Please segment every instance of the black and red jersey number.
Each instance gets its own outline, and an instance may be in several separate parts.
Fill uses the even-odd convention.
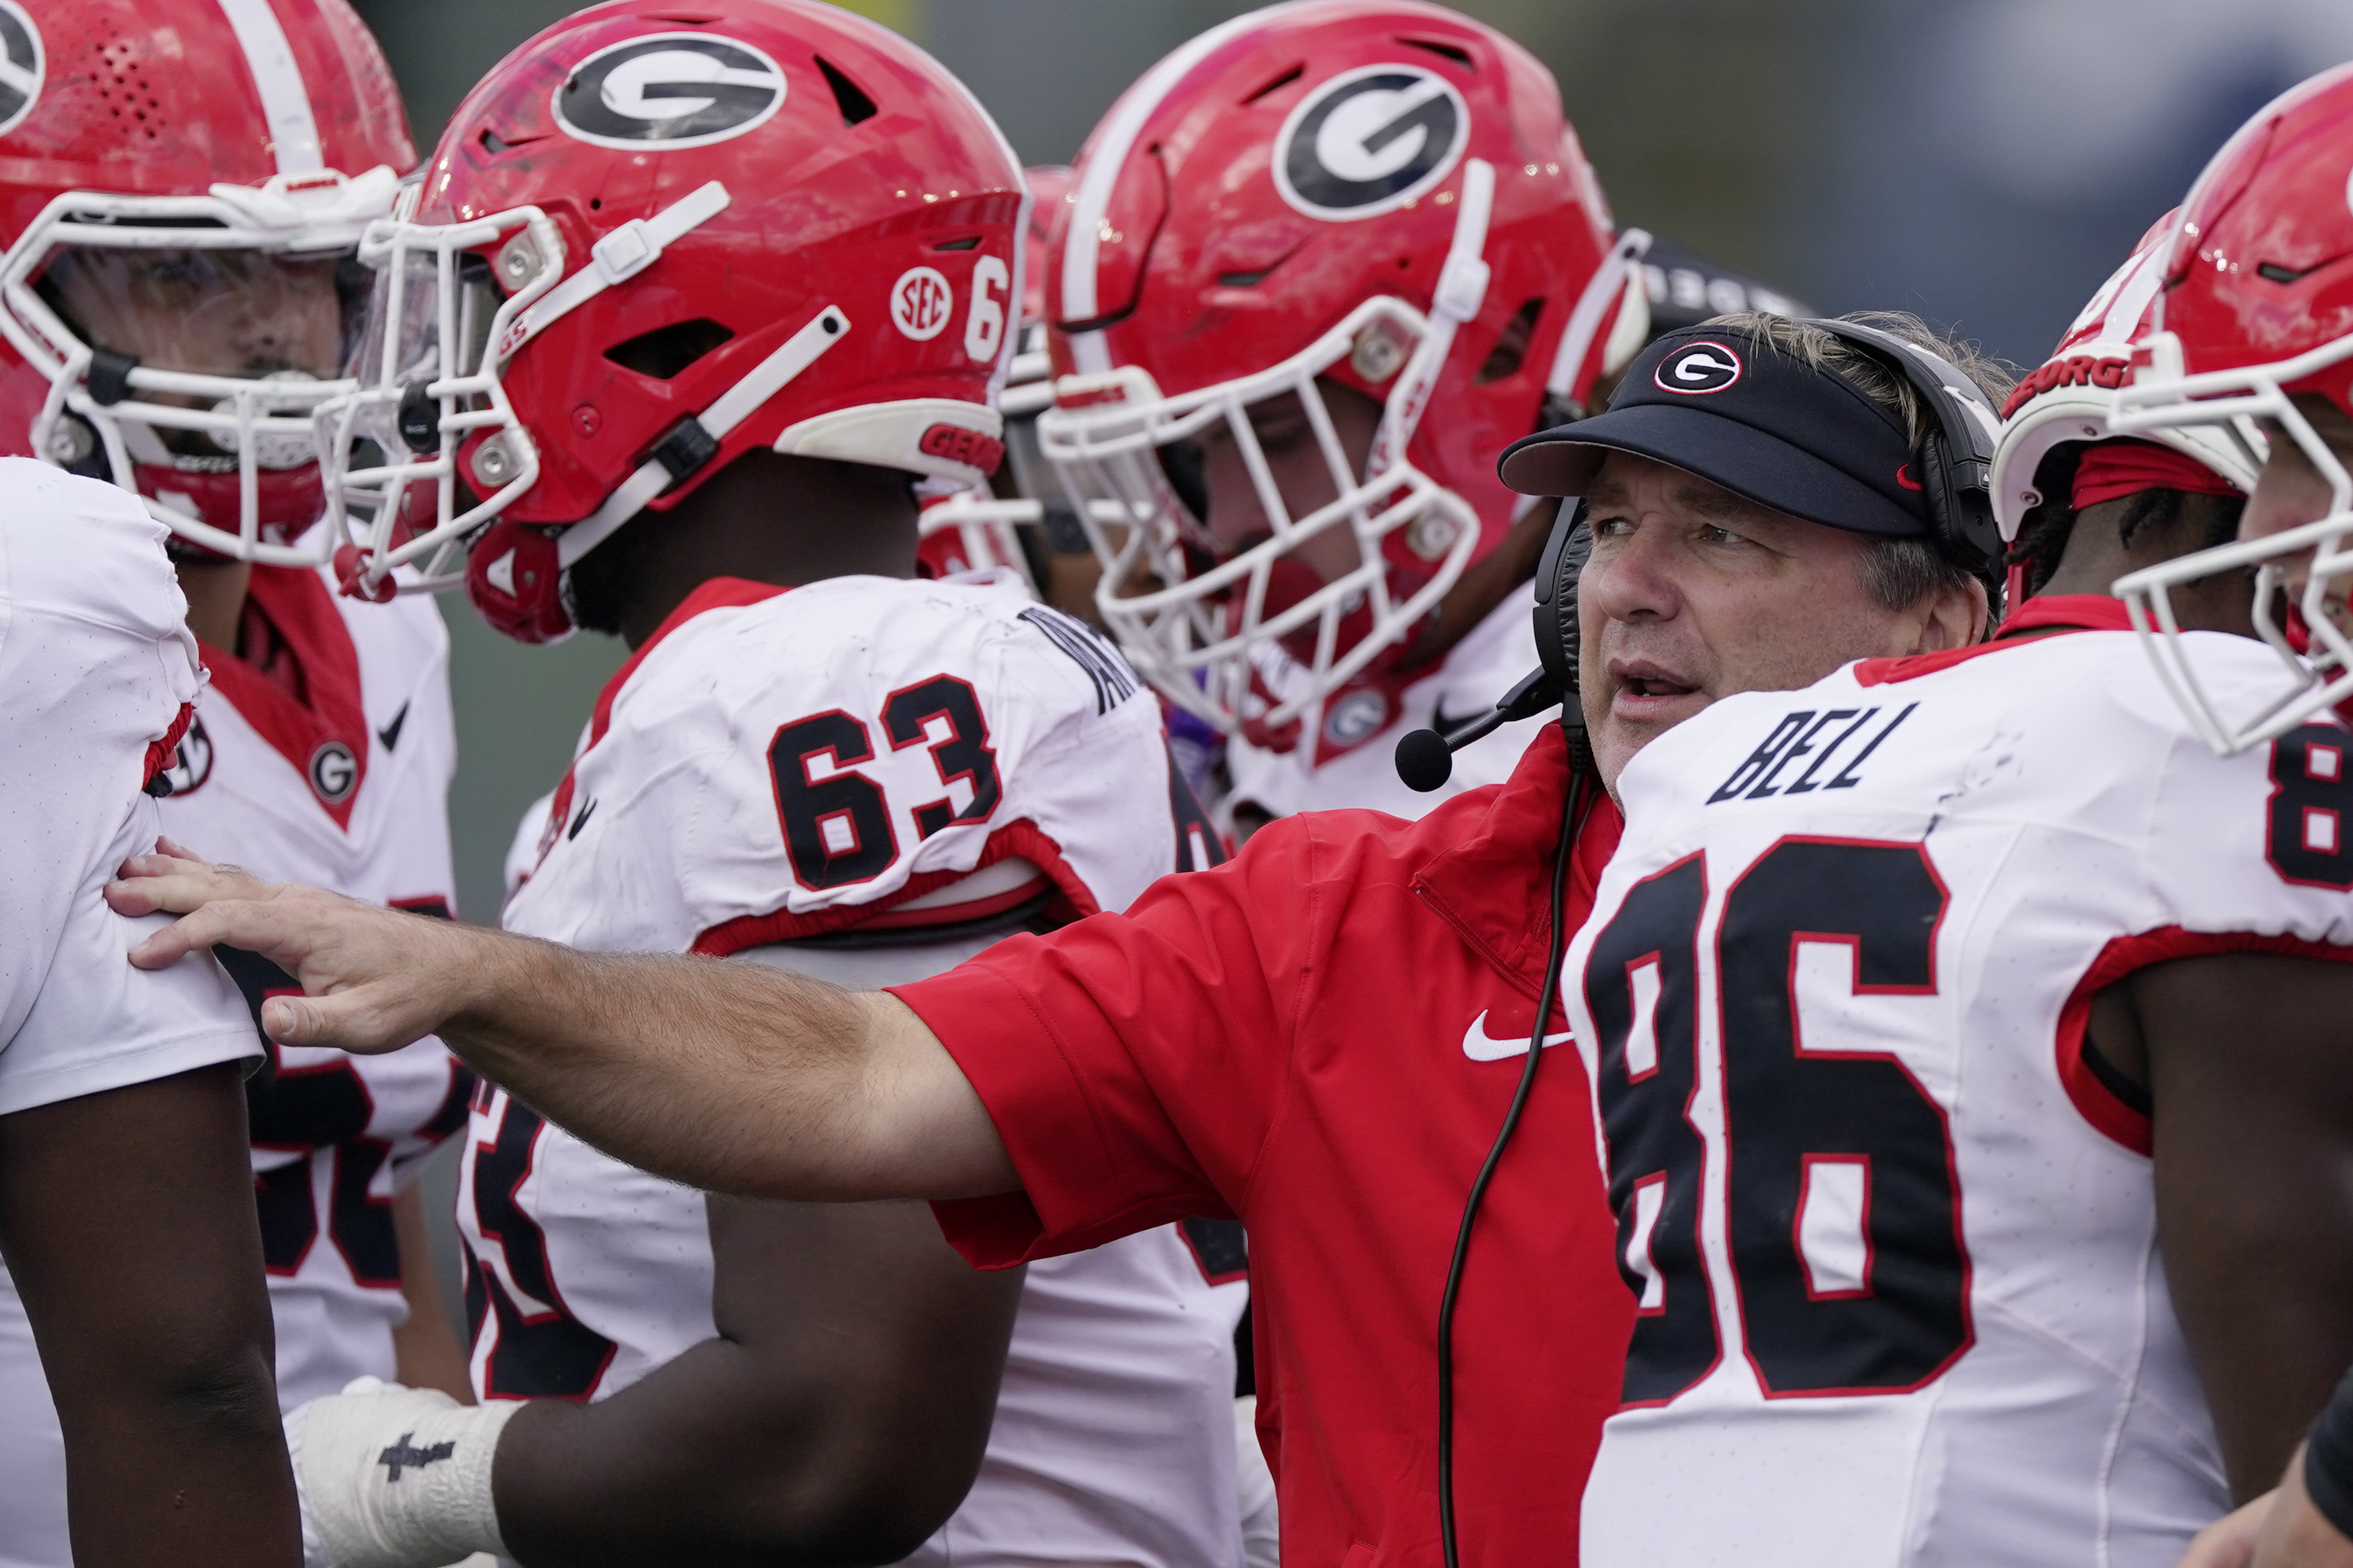
[[[1970,1343],[1969,1278],[1949,1127],[1943,1110],[1893,1054],[1803,1047],[1792,985],[1800,942],[1841,942],[1853,948],[1857,994],[1935,994],[1935,941],[1948,898],[1920,845],[1789,839],[1768,850],[1729,890],[1714,940],[1722,999],[1724,1139],[1732,1278],[1748,1358],[1768,1395],[1893,1393],[1938,1377]],[[1704,858],[1695,855],[1636,885],[1595,943],[1584,979],[1599,1037],[1599,1086],[1621,1271],[1644,1303],[1630,1350],[1623,1394],[1629,1404],[1662,1405],[1701,1382],[1723,1352],[1697,1229],[1708,1150],[1689,1115],[1699,1085],[1697,960],[1707,899]],[[1811,1166],[1826,1159],[1864,1170],[1866,1279],[1859,1290],[1814,1289],[1797,1235]],[[1635,1050],[1641,1003],[1648,1005],[1651,1033]]]
[[[549,1266],[544,1233],[516,1199],[528,1175],[546,1123],[527,1107],[485,1084],[477,1092],[477,1108],[491,1111],[493,1097],[505,1098],[493,1140],[474,1142],[472,1180],[477,1226],[486,1244],[499,1248],[521,1300],[470,1253],[466,1260],[466,1302],[471,1340],[480,1348],[487,1332],[495,1334],[482,1373],[483,1390],[491,1397],[586,1400],[594,1393],[616,1351],[615,1343],[580,1323],[566,1309]]]
[[[827,890],[869,881],[888,870],[900,847],[894,813],[881,785],[859,768],[877,755],[865,721],[836,709],[779,726],[767,752],[785,846],[797,880],[809,890]],[[955,825],[987,822],[1003,800],[1002,780],[986,719],[970,683],[943,673],[892,693],[882,704],[881,726],[893,751],[926,745],[943,790],[958,783],[969,787],[971,798],[960,810],[950,796],[908,804],[904,812],[918,841]]]

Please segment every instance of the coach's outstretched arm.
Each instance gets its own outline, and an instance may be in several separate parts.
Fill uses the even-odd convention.
[[[132,950],[135,964],[161,968],[192,950],[224,942],[263,954],[301,979],[306,994],[267,1001],[263,1026],[277,1042],[378,1054],[435,1032],[474,1066],[568,1131],[630,1163],[711,1191],[812,1200],[972,1197],[1016,1190],[1020,1184],[978,1096],[938,1040],[913,1012],[887,994],[855,993],[763,966],[680,957],[600,954],[367,905],[303,886],[268,886],[244,872],[206,863],[165,840],[156,854],[133,858],[108,890],[109,903],[125,915],[166,911],[185,916]]]

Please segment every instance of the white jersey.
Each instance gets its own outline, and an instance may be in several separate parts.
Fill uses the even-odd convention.
[[[1311,810],[1368,808],[1415,820],[1455,795],[1507,780],[1527,746],[1549,720],[1542,716],[1509,723],[1455,753],[1452,773],[1443,787],[1423,795],[1402,783],[1394,763],[1397,742],[1409,731],[1425,727],[1450,730],[1481,716],[1538,666],[1530,606],[1525,594],[1513,594],[1467,633],[1433,668],[1404,683],[1369,683],[1345,688],[1326,700],[1319,737],[1280,753],[1234,736],[1225,752],[1232,785],[1225,805],[1254,805],[1275,817]]]
[[[430,601],[409,595],[380,606],[348,599],[323,569],[255,567],[248,594],[302,672],[303,701],[225,651],[207,650],[211,680],[170,776],[176,787],[161,809],[166,833],[213,858],[238,864],[269,880],[303,882],[375,903],[449,919],[454,895],[446,797],[456,763],[445,626]],[[362,1058],[319,1047],[269,1047],[269,1067],[248,1084],[258,1197],[275,1323],[278,1390],[284,1407],[332,1393],[360,1374],[394,1377],[393,1331],[407,1318],[390,1204],[423,1156],[462,1126],[472,1078],[430,1037],[390,1055]],[[268,991],[297,984],[264,959],[233,952],[222,955],[256,1010]]]
[[[127,950],[167,919],[125,920],[106,908],[101,891],[124,858],[151,850],[161,829],[155,801],[142,792],[192,714],[202,675],[161,528],[128,493],[25,458],[0,458],[0,770],[11,827],[0,858],[0,1116],[260,1054],[259,1046],[238,991],[212,958],[197,954],[161,973],[133,969]],[[47,1389],[13,1287],[0,1281],[0,1564],[63,1563],[63,1458]]]
[[[2158,1266],[2146,1099],[2082,1048],[2093,994],[2140,966],[2201,952],[2353,942],[2353,733],[2316,723],[2256,752],[2221,761],[2193,736],[2130,634],[2092,630],[1935,657],[1854,665],[1806,690],[1730,697],[1645,747],[1621,777],[1628,826],[1567,966],[1572,1026],[1592,1078],[1625,1274],[1641,1299],[1620,1414],[1610,1420],[1584,1506],[1588,1568],[1729,1563],[1833,1568],[1936,1563],[2166,1568],[2229,1503],[2211,1422]],[[2221,703],[2263,701],[2277,661],[2259,642],[2193,636],[2199,676]]]
[[[1157,706],[1109,646],[999,574],[926,583],[850,576],[786,591],[726,579],[703,585],[614,679],[543,823],[536,865],[507,905],[507,929],[591,949],[740,953],[861,985],[914,979],[995,939],[940,927],[1039,907],[1067,915],[1122,908],[1159,875],[1211,858],[1207,823],[1176,806]],[[1099,1563],[1231,1565],[1240,1560],[1231,1407],[1233,1319],[1175,1226],[1029,1268],[987,1453],[974,1489],[947,1527],[911,1561],[939,1564]],[[472,1255],[473,1379],[484,1397],[605,1398],[712,1335],[712,1258],[702,1196],[608,1159],[494,1089],[479,1099],[459,1192],[459,1224]],[[920,946],[789,947],[854,924],[866,933],[904,923],[938,931]]]

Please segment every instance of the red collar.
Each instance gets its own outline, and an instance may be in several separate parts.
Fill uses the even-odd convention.
[[[1858,685],[1873,686],[1923,677],[2014,646],[2024,634],[2133,630],[2127,611],[2122,600],[2101,595],[2048,595],[2032,596],[2008,616],[1994,639],[1979,644],[1918,656],[1861,660],[1854,668]]]
[[[2128,612],[2123,600],[2102,595],[2046,595],[2031,597],[2006,616],[1995,640],[2006,639],[2029,632],[2056,630],[2133,630]]]
[[[1566,739],[1558,725],[1547,725],[1529,746],[1510,779],[1492,795],[1482,814],[1468,822],[1468,835],[1430,859],[1415,880],[1416,890],[1493,966],[1534,997],[1540,988],[1547,952],[1549,882],[1569,777]],[[1568,903],[1570,931],[1576,930],[1590,909],[1598,881],[1615,848],[1624,823],[1616,805],[1598,785],[1573,860]]]
[[[790,591],[787,587],[723,575],[704,581],[684,598],[611,677],[600,692],[594,707],[588,744],[593,746],[603,738],[609,725],[612,709],[622,689],[651,652],[670,634],[699,615],[713,609],[749,606]]]
[[[345,830],[364,781],[369,749],[358,655],[342,615],[325,584],[309,568],[255,565],[252,570],[248,595],[280,637],[301,673],[307,706],[234,654],[206,645],[201,650],[212,683],[254,730],[301,774],[324,810]],[[348,768],[330,749],[337,745],[348,753]]]

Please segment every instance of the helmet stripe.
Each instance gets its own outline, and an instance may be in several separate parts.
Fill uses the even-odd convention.
[[[1279,5],[1239,16],[1198,37],[1163,58],[1117,100],[1084,157],[1084,170],[1074,193],[1062,258],[1061,315],[1065,321],[1088,321],[1099,314],[1097,279],[1103,219],[1122,169],[1149,118],[1200,62],[1236,35],[1263,24],[1271,13],[1287,8]],[[1081,374],[1103,373],[1113,368],[1100,332],[1082,332],[1070,338],[1076,369]]]
[[[322,141],[310,99],[287,37],[269,0],[218,0],[237,40],[259,95],[280,174],[303,174],[326,169]]]

